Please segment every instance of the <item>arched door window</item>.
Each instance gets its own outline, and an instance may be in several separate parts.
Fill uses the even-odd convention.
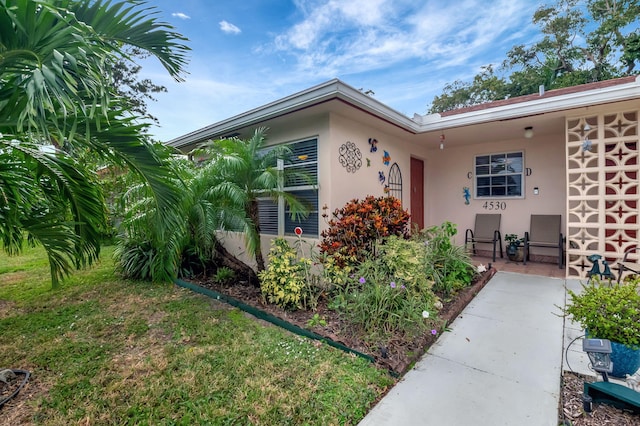
[[[401,171],[397,163],[394,163],[391,167],[389,172],[388,179],[388,195],[394,197],[398,199],[402,202],[402,176]]]

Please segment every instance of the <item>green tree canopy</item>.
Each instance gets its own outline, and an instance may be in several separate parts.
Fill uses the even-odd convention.
[[[636,74],[636,66],[640,61],[640,0],[558,0],[557,4],[538,7],[531,20],[540,28],[541,38],[529,45],[516,45],[509,51],[499,70],[505,75],[497,76],[492,65],[485,66],[470,82],[456,81],[445,86],[442,94],[434,98],[429,112],[434,113],[511,97],[536,93],[543,84],[549,90]]]
[[[142,2],[115,2],[104,0],[0,0],[0,240],[3,248],[10,254],[19,252],[25,238],[42,243],[48,254],[54,286],[75,267],[89,264],[99,256],[100,229],[105,227],[105,203],[95,171],[79,160],[78,153],[89,151],[110,163],[126,167],[141,178],[151,189],[159,212],[167,211],[177,199],[171,172],[162,155],[145,138],[142,125],[135,121],[131,103],[116,92],[110,65],[128,56],[127,48],[134,48],[156,57],[171,76],[180,81],[187,60],[185,38],[173,31],[172,27],[156,18],[156,10]]]

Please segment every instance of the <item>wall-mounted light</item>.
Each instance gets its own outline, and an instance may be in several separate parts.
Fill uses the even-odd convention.
[[[524,137],[528,139],[530,139],[534,136],[533,128],[530,126],[524,128]]]
[[[443,134],[441,134],[440,139],[440,143],[439,147],[441,151],[442,150],[444,149],[444,145],[445,135]]]
[[[583,130],[586,132],[590,131],[591,129],[590,125],[587,123],[585,123]]]

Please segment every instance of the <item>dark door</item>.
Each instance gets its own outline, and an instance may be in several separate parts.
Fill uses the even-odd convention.
[[[410,211],[412,223],[417,225],[420,229],[424,229],[424,161],[415,158],[411,158],[410,172],[411,180],[410,178],[411,194],[411,206]]]

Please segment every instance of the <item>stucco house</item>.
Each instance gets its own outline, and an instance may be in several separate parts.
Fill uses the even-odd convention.
[[[585,256],[597,253],[614,262],[629,248],[637,245],[640,226],[640,150],[639,129],[640,107],[640,77],[633,76],[550,91],[498,101],[439,114],[406,116],[337,79],[326,82],[171,140],[168,144],[187,152],[205,140],[234,136],[247,139],[257,127],[266,126],[269,144],[290,143],[295,150],[296,160],[288,167],[302,167],[317,176],[317,189],[303,186],[289,188],[314,205],[314,211],[302,225],[307,238],[317,238],[326,224],[321,216],[323,205],[332,211],[354,198],[387,194],[396,196],[410,212],[414,222],[423,227],[450,221],[458,225],[458,243],[463,244],[464,230],[473,227],[476,213],[501,213],[501,234],[515,233],[521,236],[529,229],[531,214],[560,214],[565,241],[566,276],[584,277],[590,265]],[[289,219],[284,205],[266,199],[260,204],[263,233],[270,235],[291,235],[296,224]],[[538,260],[555,259],[553,249],[531,248]],[[504,164],[496,175],[487,164]]]

